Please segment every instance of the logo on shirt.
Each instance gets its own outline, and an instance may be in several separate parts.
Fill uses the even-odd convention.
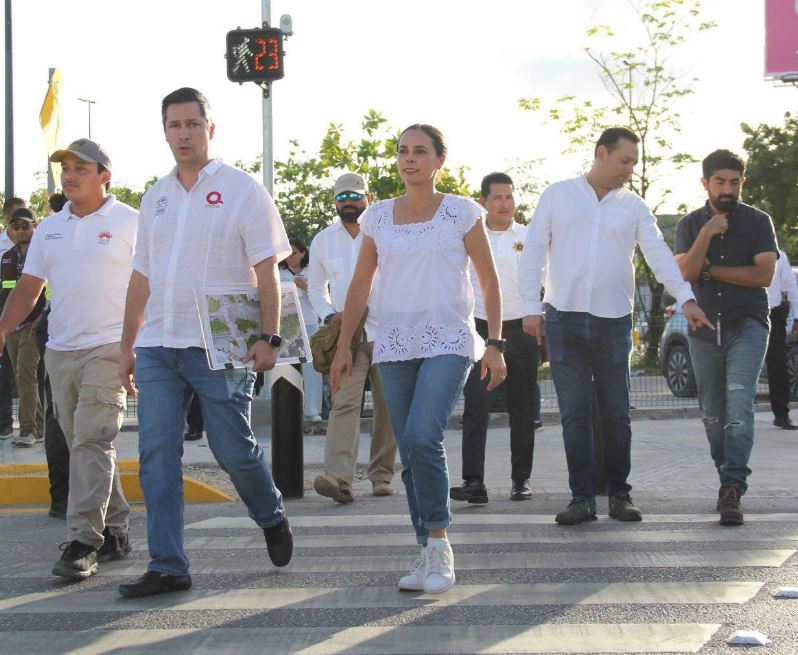
[[[214,207],[218,205],[223,204],[222,196],[220,192],[216,191],[212,191],[207,194],[206,199],[206,207]]]
[[[166,212],[168,204],[168,198],[164,195],[157,200],[154,215],[156,217]]]
[[[523,251],[524,244],[523,243],[519,241],[520,242],[515,242],[513,245],[513,250],[514,248],[515,252],[519,253]]]
[[[61,233],[46,233],[44,237],[45,240],[52,240],[63,239],[63,234]]]
[[[98,243],[102,245],[107,245],[112,238],[112,234],[104,231],[98,234]]]

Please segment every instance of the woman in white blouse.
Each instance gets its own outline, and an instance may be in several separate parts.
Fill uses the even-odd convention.
[[[308,338],[312,337],[318,329],[318,321],[307,294],[307,271],[310,253],[303,241],[297,238],[290,238],[289,242],[291,246],[292,252],[280,265],[280,279],[284,282],[294,282],[297,288],[298,296]],[[312,362],[307,362],[301,365],[304,383],[304,410],[305,418],[312,422],[321,422],[322,390],[322,375],[314,369]]]
[[[401,133],[398,148],[398,169],[407,189],[403,196],[374,203],[359,217],[364,238],[347,297],[339,344],[348,344],[366,307],[377,267],[381,274],[375,290],[379,320],[374,346],[374,361],[378,367],[403,466],[402,478],[406,489],[410,514],[422,553],[409,573],[399,580],[399,589],[441,593],[450,589],[455,581],[453,554],[445,531],[450,523],[448,470],[443,442],[444,430],[473,362],[482,359],[482,376],[490,374],[489,389],[498,385],[506,375],[501,337],[501,300],[499,284],[482,219],[482,208],[470,199],[438,192],[435,187],[436,178],[446,159],[446,145],[440,132],[432,126],[415,124]],[[473,292],[468,275],[468,257],[472,259],[485,302],[490,338],[485,343],[474,329]],[[350,376],[352,363],[349,345],[339,346],[330,373],[334,392],[342,375]]]

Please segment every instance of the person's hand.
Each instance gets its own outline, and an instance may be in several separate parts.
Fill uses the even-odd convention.
[[[297,274],[294,278],[295,283],[298,288],[307,291],[307,279],[303,276]]]
[[[707,231],[712,237],[726,233],[728,229],[728,225],[727,214],[716,214],[706,223],[702,229]]]
[[[250,349],[243,361],[246,364],[253,362],[252,369],[256,373],[272,370],[276,366],[278,350],[265,341],[258,339]]]
[[[490,372],[489,383],[487,387],[487,392],[495,388],[505,380],[507,372],[506,366],[503,355],[497,347],[492,345],[488,345],[481,361],[481,372],[480,379],[483,381]]]
[[[138,393],[135,381],[134,371],[135,367],[135,352],[131,350],[122,354],[118,370],[119,379],[122,385],[130,396],[136,397]]]
[[[338,312],[330,319],[329,324],[341,324],[343,317],[343,312]]]
[[[537,338],[538,345],[544,345],[545,335],[545,324],[542,315],[525,315],[522,320],[522,327],[524,332]]]
[[[703,325],[715,332],[715,326],[709,321],[704,313],[694,300],[691,300],[684,303],[682,307],[684,315],[690,329],[694,331]]]
[[[349,347],[341,347],[340,342],[330,368],[329,377],[331,390],[333,395],[340,389],[342,379],[350,380],[351,376],[353,363],[352,360],[352,355]]]

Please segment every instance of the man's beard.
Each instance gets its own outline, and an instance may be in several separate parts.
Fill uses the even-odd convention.
[[[365,209],[360,207],[354,206],[346,206],[337,210],[337,211],[342,221],[349,223],[356,223],[359,217]]]
[[[712,204],[719,212],[728,213],[734,210],[739,201],[739,197],[732,194],[722,194],[711,200]]]

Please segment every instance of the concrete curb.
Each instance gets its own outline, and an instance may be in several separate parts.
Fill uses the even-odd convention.
[[[50,505],[49,485],[46,462],[35,464],[18,464],[0,465],[0,506],[39,505]],[[216,487],[184,475],[183,480],[185,503],[216,503],[233,501],[234,499]],[[130,502],[144,502],[138,476],[139,464],[134,460],[119,460],[120,479],[126,499]]]

